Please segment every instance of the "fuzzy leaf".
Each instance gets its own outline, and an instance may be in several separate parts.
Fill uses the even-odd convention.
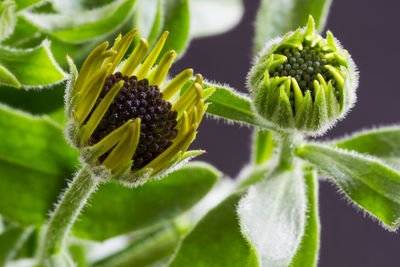
[[[212,187],[220,176],[219,172],[208,164],[202,163],[191,163],[171,173],[160,181],[150,181],[136,188],[126,188],[119,184],[112,182],[102,185],[89,201],[90,205],[84,209],[82,215],[73,228],[73,233],[77,236],[83,238],[97,240],[104,240],[111,237],[133,231],[159,223],[163,220],[169,219],[188,209],[203,197]]]
[[[38,37],[34,35],[38,35],[38,29],[34,26],[29,23],[23,16],[17,16],[17,21],[14,29],[11,35],[7,37],[7,39],[2,42],[4,45],[12,47],[19,47],[27,42],[28,42],[36,37]]]
[[[297,251],[290,265],[292,267],[310,267],[317,266],[319,247],[320,224],[318,206],[318,181],[317,177],[312,170],[304,170],[304,177],[306,185],[307,205],[305,231],[301,241],[300,246]]]
[[[23,12],[23,16],[31,23],[39,28],[43,31],[58,39],[68,42],[76,43],[83,42],[97,38],[103,37],[113,32],[126,21],[131,14],[132,13],[135,0],[118,0],[108,5],[89,10],[85,10],[80,12],[70,13],[55,13],[51,14],[39,13]]]
[[[316,29],[321,32],[325,25],[329,9],[332,0],[262,0],[256,19],[255,36],[255,53],[260,52],[267,42],[276,37],[284,35],[289,31],[292,31],[301,26],[306,24],[309,15],[312,15],[316,23]]]
[[[49,49],[49,42],[45,41],[39,46],[33,49],[27,50],[17,50],[4,47],[0,47],[0,84],[14,87],[29,86],[40,86],[47,85],[58,82],[64,79],[66,75],[54,60]]]
[[[169,35],[167,40],[161,53],[162,54],[171,49],[182,55],[182,53],[188,43],[189,39],[190,16],[189,9],[189,0],[165,0],[164,13],[164,31],[169,31]]]
[[[1,2],[0,3],[0,41],[6,38],[13,32],[16,22],[16,15],[15,11],[16,7],[15,2],[12,0],[5,0]]]
[[[45,0],[15,0],[17,7],[17,11],[19,11],[23,9],[25,9],[29,7],[31,7],[44,1]]]
[[[40,90],[15,90],[15,88],[11,87],[2,86],[0,90],[0,102],[2,103],[18,109],[23,110],[32,114],[39,115],[56,111],[60,111],[61,118],[64,118],[64,103],[63,99],[65,87],[65,83],[59,83],[47,88],[43,88]]]
[[[63,137],[62,129],[48,118],[44,117],[35,117],[9,109],[5,106],[0,105],[0,184],[0,213],[7,219],[26,225],[39,225],[44,222],[62,188],[66,186],[66,181],[71,175],[77,163],[77,153],[66,142]]]
[[[239,217],[242,231],[249,241],[255,248],[257,252],[261,266],[280,267],[285,267],[289,265],[299,246],[304,232],[306,207],[305,186],[302,170],[298,167],[294,170],[288,171],[276,172],[263,181],[255,185],[250,187],[246,196],[240,200],[238,210]]]
[[[365,153],[379,158],[400,168],[400,126],[394,126],[392,127],[387,127],[364,131],[354,134],[353,136],[334,141],[330,144],[334,146],[342,149],[353,150],[359,153]]]
[[[190,35],[195,38],[199,38],[212,35],[223,33],[231,29],[238,24],[241,19],[244,12],[243,4],[241,0],[192,0],[190,4],[190,10],[191,14],[190,23]]]
[[[205,102],[209,104],[209,105],[206,111],[209,114],[226,119],[229,121],[233,121],[241,123],[244,123],[268,129],[274,128],[272,125],[262,121],[254,114],[251,106],[251,102],[250,98],[246,95],[242,94],[227,86],[214,85],[207,82],[203,82],[203,88],[216,87],[216,90]]]
[[[326,146],[314,144],[309,144],[297,149],[297,155],[312,164],[323,173],[334,179],[346,195],[359,206],[378,219],[386,226],[392,230],[396,230],[400,222],[400,174],[389,167],[377,159],[353,152],[340,149],[336,149]]]
[[[169,266],[174,267],[188,266],[195,267],[218,267],[222,266],[237,267],[244,267],[242,266],[254,267],[258,266],[257,261],[257,257],[254,250],[244,238],[240,232],[239,224],[235,210],[241,194],[236,194],[229,197],[206,214],[194,228],[184,239]]]

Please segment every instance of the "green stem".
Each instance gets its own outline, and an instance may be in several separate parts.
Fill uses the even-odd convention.
[[[256,165],[260,165],[264,163],[270,159],[273,153],[274,146],[275,146],[273,138],[273,132],[264,130],[256,129],[255,128],[253,135],[253,142],[252,157],[253,161]]]
[[[293,166],[294,152],[297,142],[296,141],[297,136],[295,132],[281,132],[280,135],[280,153],[278,167],[282,170],[287,170],[292,169]]]
[[[50,219],[43,238],[41,240],[40,252],[39,257],[39,262],[42,263],[51,255],[61,252],[63,248],[64,242],[68,235],[72,226],[81,210],[86,203],[88,198],[96,189],[99,182],[98,180],[93,178],[88,170],[84,166],[76,175],[66,192],[62,196],[61,200],[58,204]]]

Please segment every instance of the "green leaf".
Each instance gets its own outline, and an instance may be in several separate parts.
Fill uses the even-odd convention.
[[[203,197],[214,185],[220,175],[216,169],[205,163],[192,163],[171,173],[160,181],[150,181],[136,188],[128,188],[114,182],[111,182],[100,186],[99,190],[93,195],[90,201],[90,205],[84,209],[82,215],[73,228],[73,233],[78,237],[96,240],[102,240],[122,234],[160,223],[164,220],[169,219],[187,210]]]
[[[49,42],[44,41],[41,45],[33,49],[25,50],[13,49],[4,47],[0,47],[0,83],[5,85],[14,87],[27,86],[40,86],[52,84],[60,81],[66,78],[66,75],[53,59],[49,47]]]
[[[52,0],[52,7],[59,13],[69,13],[71,14],[82,11],[87,10],[95,9],[100,7],[105,6],[111,3],[116,0],[78,0],[72,1],[56,0]]]
[[[15,10],[16,8],[15,1],[11,0],[5,0],[1,2],[0,3],[0,41],[4,40],[6,38],[13,32],[16,22],[16,15]]]
[[[199,38],[223,33],[231,29],[237,25],[243,16],[244,10],[243,4],[241,0],[192,0],[190,4],[190,35],[195,38]]]
[[[25,9],[29,7],[31,7],[44,1],[45,0],[15,0],[17,6],[17,10],[15,11],[21,11],[19,10]]]
[[[179,223],[172,222],[151,231],[135,236],[131,239],[126,247],[110,255],[95,262],[93,265],[97,267],[111,267],[116,266],[120,267],[139,266],[153,266],[152,264],[156,263],[170,257],[173,253],[177,246],[183,233],[187,230],[186,225],[183,232],[179,224]]]
[[[175,50],[178,54],[182,54],[189,40],[190,15],[189,10],[189,0],[165,0],[164,7],[165,11],[164,12],[165,15],[164,20],[164,31],[169,31],[169,35],[167,40],[161,53],[162,54],[170,50]]]
[[[41,225],[47,218],[48,212],[52,209],[59,193],[66,185],[66,181],[70,176],[77,164],[77,153],[64,141],[62,130],[58,125],[46,117],[33,117],[27,114],[12,110],[3,105],[0,105],[0,199],[0,213],[7,219],[26,225]]]
[[[330,142],[330,144],[334,146],[342,149],[353,150],[359,153],[363,153],[371,155],[379,158],[389,163],[394,163],[393,165],[400,168],[400,126],[394,126],[392,127],[387,127],[364,131],[354,134],[353,136]]]
[[[0,235],[0,266],[5,266],[5,263],[9,260],[13,258],[22,244],[23,242],[28,236],[32,229],[25,229],[15,226],[13,226],[8,229]]]
[[[296,167],[294,170],[286,171],[276,171],[265,180],[255,185],[250,187],[246,196],[239,201],[238,212],[241,228],[243,233],[254,247],[257,252],[261,266],[281,267],[285,267],[289,265],[297,251],[304,233],[306,206],[306,198],[305,185],[302,171],[300,167]]]
[[[117,0],[111,4],[90,10],[72,13],[61,13],[45,14],[39,13],[23,12],[23,16],[31,23],[52,36],[66,42],[78,43],[88,41],[97,38],[103,37],[113,32],[127,20],[132,13],[135,0]]]
[[[38,28],[29,23],[24,17],[19,15],[18,17],[17,15],[17,21],[14,30],[11,35],[7,37],[7,39],[2,42],[5,45],[12,47],[19,47],[30,41],[37,38],[37,36],[41,34],[38,32]]]
[[[83,242],[76,241],[78,242],[71,242],[68,247],[68,251],[75,264],[76,267],[88,267],[90,266],[88,256],[88,244],[87,244]]]
[[[208,82],[203,82],[203,88],[215,87],[216,91],[209,97],[208,97],[206,101],[209,105],[206,112],[212,115],[226,119],[229,121],[239,122],[261,127],[267,129],[271,129],[274,127],[272,125],[266,122],[262,121],[254,114],[251,106],[251,102],[250,98],[246,94],[242,94],[227,86],[223,86],[212,84]]]
[[[261,51],[265,44],[273,38],[283,35],[290,31],[292,31],[301,26],[307,24],[308,16],[312,15],[315,21],[317,30],[321,32],[325,25],[328,13],[332,0],[289,0],[285,1],[279,0],[262,0],[257,14],[255,32],[255,54]]]
[[[306,218],[305,231],[301,241],[300,246],[295,255],[290,265],[292,267],[308,267],[317,266],[319,247],[320,224],[318,206],[318,179],[311,168],[304,171],[304,177],[306,185],[307,205]]]
[[[135,13],[138,18],[135,26],[140,29],[140,33],[150,44],[154,43],[161,32],[163,25],[163,18],[164,8],[162,0],[143,0],[138,2],[136,7]]]
[[[184,239],[169,267],[180,267],[184,266],[199,267],[219,267],[223,266],[236,267],[241,267],[245,266],[249,267],[258,266],[256,254],[254,250],[245,239],[240,232],[239,224],[236,213],[236,206],[242,194],[233,194],[217,206],[208,212]]]
[[[15,88],[10,87],[2,86],[0,90],[0,102],[21,110],[37,115],[54,112],[60,110],[61,110],[62,115],[60,116],[64,117],[64,103],[63,99],[65,86],[65,83],[60,83],[53,86],[43,88],[40,90],[15,90]]]
[[[396,230],[400,223],[400,174],[389,167],[377,159],[353,152],[345,150],[332,148],[328,146],[313,144],[308,144],[296,150],[298,156],[316,166],[321,172],[334,179],[346,195],[359,206],[378,219],[390,230]]]

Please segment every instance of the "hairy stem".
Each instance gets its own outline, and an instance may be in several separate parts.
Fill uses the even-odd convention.
[[[295,132],[281,132],[280,135],[280,153],[278,166],[281,170],[285,170],[292,169],[293,165],[294,156],[294,152],[297,142],[296,143],[297,136]]]
[[[84,166],[76,175],[66,192],[62,195],[61,199],[51,217],[47,226],[46,231],[41,241],[40,247],[39,262],[42,263],[51,255],[59,253],[63,248],[64,242],[68,235],[72,226],[81,210],[86,203],[88,198],[96,189],[99,182],[91,176],[90,173]]]
[[[273,136],[273,132],[265,130],[255,129],[253,135],[253,139],[252,160],[256,165],[260,165],[264,163],[270,159],[273,153],[274,143]]]

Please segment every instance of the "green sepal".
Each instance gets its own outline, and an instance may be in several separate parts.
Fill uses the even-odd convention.
[[[326,39],[317,33],[313,18],[309,15],[307,25],[292,32],[289,32],[282,37],[278,37],[270,41],[260,54],[248,75],[248,84],[252,94],[255,110],[265,121],[273,122],[276,127],[285,130],[296,129],[308,135],[317,136],[322,134],[347,113],[354,104],[356,99],[355,92],[358,85],[358,76],[355,65],[347,51],[343,49],[338,41],[328,31]],[[302,103],[307,93],[303,87],[301,90],[294,77],[288,76],[270,76],[278,65],[287,60],[282,54],[282,50],[292,48],[303,50],[304,45],[321,48],[325,57],[336,61],[338,65],[325,65],[332,75],[335,81],[335,88],[324,80],[320,72],[317,78],[313,78],[314,88],[312,103],[312,119],[307,118],[300,118],[306,110]],[[277,90],[280,90],[283,83],[287,96],[291,101],[292,116],[277,116],[275,110],[280,108],[281,101],[277,101]],[[309,111],[309,105],[307,100],[307,111]],[[339,92],[337,96],[335,90]],[[288,114],[290,109],[286,109]]]
[[[135,187],[143,184],[149,180],[153,171],[153,169],[149,168],[143,168],[134,172],[130,171],[130,167],[132,166],[132,162],[128,165],[129,169],[127,167],[124,171],[113,176],[113,179],[117,181],[122,183],[127,186],[133,186]]]
[[[310,125],[312,120],[313,108],[313,102],[310,91],[306,92],[305,97],[304,97],[300,107],[299,110],[296,115],[295,122],[297,128],[303,130],[308,129]]]
[[[275,122],[279,123],[279,122],[283,123],[280,125],[285,128],[290,128],[294,126],[294,120],[292,111],[292,107],[286,92],[285,87],[281,86],[279,92],[279,97],[278,104],[274,106],[276,107],[272,115],[271,119]]]
[[[272,117],[272,116],[279,105],[280,99],[280,91],[279,87],[276,87],[270,86],[268,90],[268,92],[260,91],[256,97],[255,102],[255,106],[258,107],[261,112],[262,112],[261,115],[265,114],[265,116]],[[265,102],[265,107],[263,108],[259,108],[264,106],[264,100]]]
[[[320,129],[324,129],[324,131],[328,125],[329,127],[328,110],[328,104],[326,100],[325,90],[320,86],[315,84],[317,82],[314,82],[315,89],[316,91],[314,104],[312,120],[310,129],[311,128],[316,130]]]
[[[192,151],[188,151],[184,153],[180,152],[172,159],[164,165],[162,169],[155,173],[153,173],[151,179],[159,179],[165,177],[169,173],[173,171],[182,167],[192,159],[206,152],[203,150],[194,150]]]
[[[71,118],[74,107],[79,96],[79,94],[73,96],[72,93],[74,92],[76,83],[78,76],[78,71],[76,66],[72,58],[70,58],[67,54],[66,58],[69,66],[70,73],[68,81],[66,86],[65,93],[65,97],[64,95],[65,101],[66,115]]]
[[[335,95],[333,86],[332,85],[330,81],[327,86],[323,85],[325,90],[325,95],[327,103],[328,111],[328,117],[331,119],[337,117],[340,113],[340,105]]]

